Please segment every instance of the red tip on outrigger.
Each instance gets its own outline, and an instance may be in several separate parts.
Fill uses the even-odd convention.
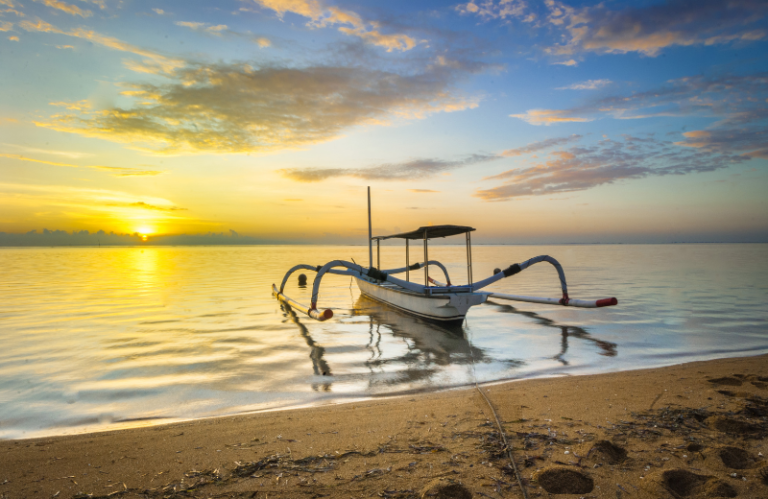
[[[613,297],[612,298],[608,298],[602,299],[596,301],[596,307],[599,307],[614,306],[618,304],[618,302],[617,298]]]

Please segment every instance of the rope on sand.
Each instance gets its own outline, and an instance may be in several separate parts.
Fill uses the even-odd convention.
[[[475,378],[475,387],[483,397],[491,410],[497,424],[502,440],[503,440],[506,452],[513,469],[519,487],[522,492],[524,499],[528,499],[527,492],[523,484],[521,479],[509,445],[506,438],[505,434],[496,411],[489,399],[479,386]]]
[[[495,409],[490,400],[480,387],[477,381],[474,354],[470,344],[470,356],[472,371],[476,389],[482,396],[491,410],[494,417],[502,439],[506,453],[511,464],[519,487],[523,495],[524,499],[528,499],[527,491],[524,486],[517,467],[513,457],[511,449],[507,441],[505,433]]]

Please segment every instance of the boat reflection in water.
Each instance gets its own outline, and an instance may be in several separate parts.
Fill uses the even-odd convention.
[[[574,338],[594,343],[599,349],[598,354],[603,356],[614,357],[617,355],[617,344],[595,338],[586,330],[578,326],[561,325],[556,323],[550,319],[541,316],[533,312],[520,310],[508,304],[503,304],[488,300],[485,304],[497,307],[500,313],[508,313],[521,315],[532,319],[542,326],[559,329],[561,332],[561,351],[556,355],[551,358],[568,367],[569,363],[564,357],[569,347],[569,338]]]
[[[467,331],[463,325],[449,325],[424,320],[402,312],[378,301],[359,295],[351,308],[338,315],[341,327],[348,326],[350,335],[343,354],[334,340],[328,338],[330,351],[319,344],[289,305],[280,303],[286,320],[295,324],[307,345],[314,375],[311,386],[314,391],[331,393],[334,382],[339,384],[337,388],[349,383],[362,383],[364,392],[371,396],[419,391],[465,385],[475,381],[474,365],[504,362],[508,369],[525,368],[527,362],[513,358],[498,358],[498,349],[492,353],[472,344],[467,338]],[[617,355],[617,344],[593,337],[587,330],[577,326],[562,325],[538,314],[488,300],[487,305],[493,306],[500,313],[518,314],[535,321],[540,325],[558,330],[561,338],[559,354],[549,357],[565,366],[569,365],[567,357],[569,342],[577,339],[596,345],[599,355],[612,357]],[[368,340],[363,346],[361,334],[368,333]],[[331,369],[336,358],[336,369]]]
[[[331,376],[332,374],[330,367],[324,358],[325,352],[325,348],[317,344],[310,334],[308,329],[302,323],[296,314],[289,305],[281,302],[280,306],[287,320],[295,324],[298,328],[302,337],[310,349],[310,359],[312,363],[313,371],[316,376]],[[332,383],[329,377],[327,382],[319,383],[312,383],[312,389],[316,391],[330,392]]]
[[[463,326],[443,324],[427,321],[399,311],[382,303],[360,295],[354,306],[354,315],[369,318],[369,325],[371,358],[365,363],[373,370],[379,369],[388,364],[403,365],[407,368],[402,374],[412,381],[430,376],[436,371],[436,367],[442,367],[450,365],[469,365],[473,363],[483,363],[491,360],[483,350],[474,346],[466,339]],[[403,354],[387,358],[380,347],[382,334],[389,334],[402,340],[407,349]]]

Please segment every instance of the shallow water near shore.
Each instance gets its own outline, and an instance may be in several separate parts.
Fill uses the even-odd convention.
[[[492,271],[543,253],[557,258],[564,265],[571,298],[618,297],[619,306],[599,309],[579,309],[496,300],[472,308],[462,328],[447,330],[364,298],[348,277],[324,277],[319,304],[334,311],[334,319],[321,323],[285,309],[271,296],[271,283],[279,284],[286,270],[297,263],[320,264],[339,258],[367,262],[367,247],[300,246],[0,248],[0,438],[24,438],[120,428],[262,410],[318,404],[458,386],[481,381],[607,372],[669,365],[696,360],[768,353],[768,245],[764,244],[477,246],[473,249],[474,280],[490,276]],[[559,297],[559,279],[550,265],[540,264],[491,286],[487,290],[524,295]],[[430,258],[445,262],[455,284],[467,282],[464,246],[430,246]],[[405,259],[402,247],[382,247],[382,268],[401,266]],[[285,293],[302,303],[309,303],[313,275],[309,275],[310,286],[302,288],[291,278]],[[423,282],[423,272],[411,272],[411,281]]]

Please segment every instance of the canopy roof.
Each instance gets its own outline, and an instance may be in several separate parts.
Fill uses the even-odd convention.
[[[440,238],[471,232],[477,229],[468,226],[446,225],[438,225],[434,226],[421,227],[416,230],[409,232],[392,235],[371,237],[375,240],[382,240],[396,238],[418,240]]]

